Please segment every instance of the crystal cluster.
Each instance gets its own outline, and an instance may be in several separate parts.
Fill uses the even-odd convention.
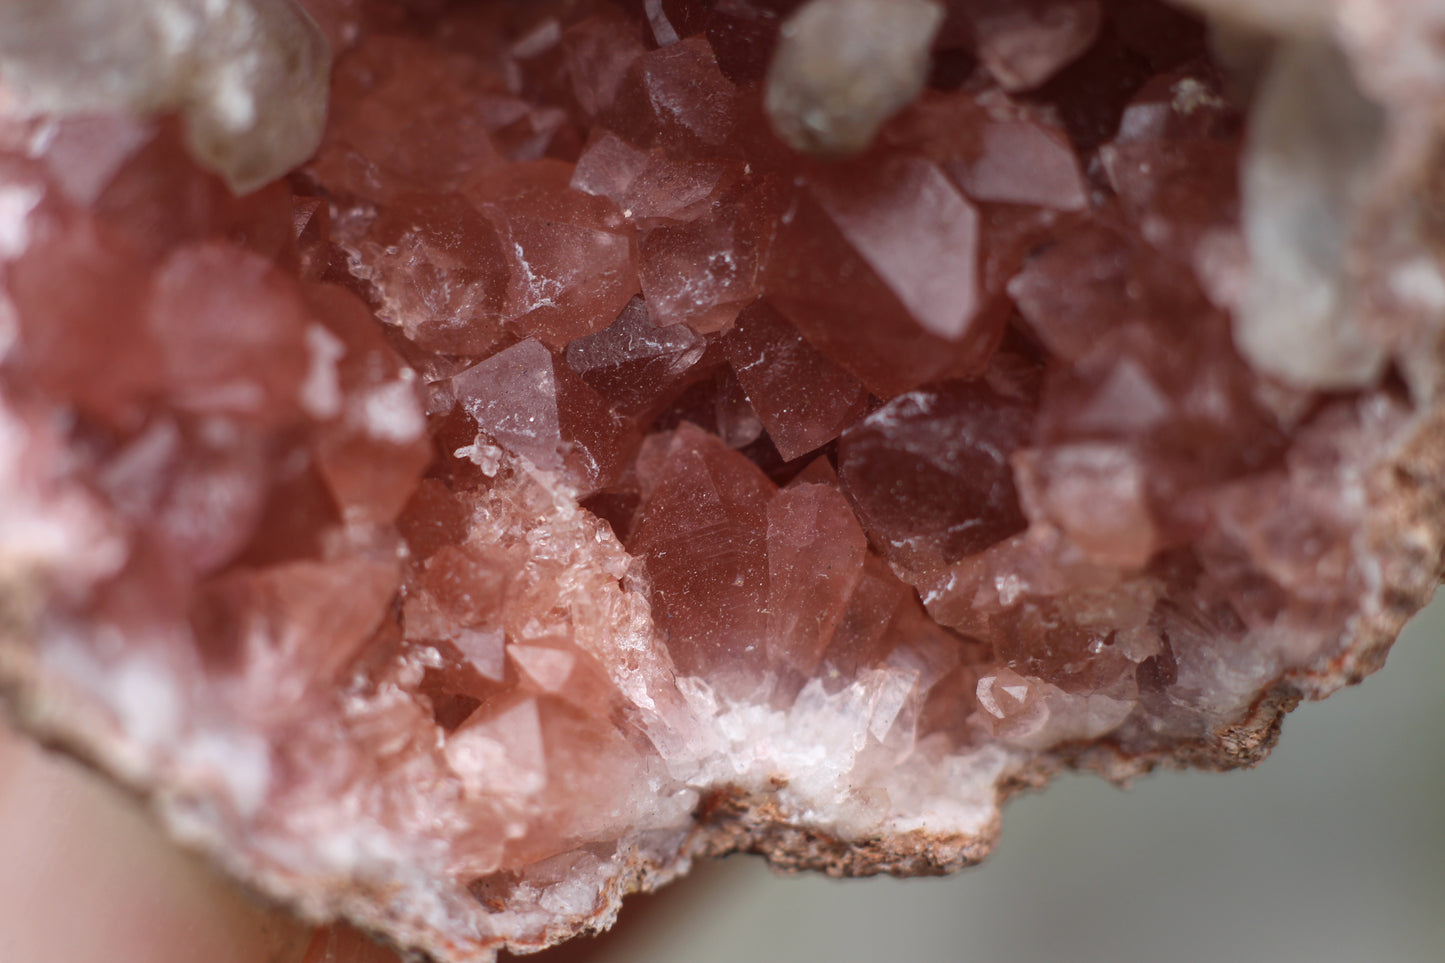
[[[1378,48],[1289,39],[1230,75],[1213,59],[1202,21],[1149,0],[484,0],[305,0],[223,4],[179,3],[201,37],[166,97],[94,101],[67,92],[61,60],[25,57],[24,29],[73,42],[106,22],[98,0],[58,16],[22,3],[0,73],[0,189],[0,674],[24,720],[147,790],[176,833],[221,855],[230,869],[317,918],[345,914],[442,960],[487,959],[496,947],[536,948],[610,921],[623,894],[662,883],[699,855],[742,848],[834,872],[938,872],[979,859],[993,841],[1003,798],[1068,763],[1121,778],[1169,760],[1245,765],[1269,750],[1283,710],[1376,668],[1397,625],[1433,586],[1440,552],[1437,389],[1445,287],[1423,223],[1400,213],[1420,132],[1428,83],[1356,65]],[[321,34],[331,43],[330,110],[315,155],[283,176],[255,177],[307,138],[295,128],[326,74]],[[197,146],[196,117],[225,118],[227,76],[263,121],[276,98],[280,133],[255,139],[249,122]],[[120,77],[155,60],[129,33],[94,61]],[[1393,258],[1379,269],[1360,257],[1375,236]],[[262,83],[280,50],[289,80]]]

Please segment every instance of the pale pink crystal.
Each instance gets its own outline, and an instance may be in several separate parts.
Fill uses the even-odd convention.
[[[1232,767],[1262,758],[1286,708],[1374,670],[1400,622],[1431,590],[1441,554],[1435,239],[1415,200],[1435,144],[1440,87],[1338,25],[1353,66],[1282,36],[1255,87],[1214,61],[1202,22],[1153,1],[589,0],[555,3],[306,0],[335,50],[331,110],[320,150],[301,168],[240,197],[189,155],[184,123],[168,116],[20,116],[0,116],[0,526],[7,633],[0,642],[0,684],[24,721],[151,793],[174,826],[259,887],[316,917],[346,915],[441,960],[484,959],[500,946],[530,951],[610,920],[623,894],[663,883],[699,855],[741,849],[836,873],[935,872],[978,860],[992,843],[1001,798],[1068,763],[1124,778],[1169,760]],[[1299,309],[1333,340],[1280,366],[1259,357],[1259,303],[1303,278],[1326,278]],[[155,0],[194,19],[260,8],[262,0]],[[1308,159],[1294,193],[1260,194],[1281,158]],[[802,28],[822,11],[861,67]],[[321,960],[347,950],[347,932],[326,930],[312,947]],[[1268,119],[1299,111],[1300,127],[1245,117],[1257,88]],[[1348,130],[1349,158],[1304,148]],[[1302,78],[1320,78],[1343,96],[1302,98]],[[1367,345],[1344,388],[1333,361]],[[220,65],[196,61],[194,82],[218,82]]]

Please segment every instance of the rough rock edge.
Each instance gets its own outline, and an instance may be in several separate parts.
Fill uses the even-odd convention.
[[[1253,767],[1264,760],[1279,740],[1284,716],[1306,699],[1321,700],[1344,686],[1356,684],[1383,667],[1388,651],[1410,618],[1426,605],[1445,576],[1445,398],[1439,398],[1420,417],[1396,455],[1374,468],[1368,485],[1373,508],[1366,520],[1367,537],[1381,567],[1382,582],[1374,601],[1341,636],[1341,652],[1321,666],[1285,674],[1265,689],[1236,722],[1216,730],[1209,738],[1146,754],[1130,754],[1108,743],[1063,747],[1033,756],[1022,769],[1006,773],[995,789],[999,807],[1018,792],[1044,788],[1062,768],[1091,771],[1119,784],[1159,768],[1222,771]],[[701,857],[740,852],[758,853],[784,871],[816,870],[832,876],[897,875],[942,875],[978,863],[991,852],[999,830],[998,816],[979,837],[939,837],[917,832],[882,839],[842,840],[790,822],[770,798],[714,796],[700,813],[700,841],[692,850]]]
[[[612,925],[625,895],[652,890],[688,872],[692,859],[742,852],[758,854],[785,872],[819,871],[835,877],[886,874],[905,876],[944,875],[978,863],[989,855],[1000,833],[1002,804],[1018,792],[1042,788],[1063,768],[1090,770],[1120,784],[1157,768],[1225,770],[1256,765],[1266,757],[1279,737],[1284,715],[1306,698],[1319,699],[1378,670],[1406,621],[1428,602],[1445,569],[1445,403],[1438,399],[1419,419],[1397,455],[1376,467],[1371,476],[1372,510],[1366,522],[1371,546],[1377,550],[1383,579],[1376,601],[1344,635],[1349,637],[1339,654],[1322,666],[1276,679],[1235,723],[1217,730],[1211,738],[1144,755],[1130,755],[1109,744],[1070,746],[1032,756],[1023,767],[1007,771],[995,787],[996,812],[983,832],[975,836],[915,832],[848,840],[793,821],[772,796],[716,790],[699,804],[698,823],[675,861],[660,866],[636,854],[608,885],[592,915],[556,924],[536,942],[506,945],[516,952],[532,952]],[[17,725],[44,744],[110,776],[144,801],[180,843],[204,853],[245,886],[319,924],[340,915],[397,945],[417,946],[438,957],[462,958],[461,948],[437,941],[437,935],[378,911],[372,893],[343,878],[321,886],[274,872],[260,873],[236,857],[220,834],[197,833],[198,823],[184,817],[201,796],[196,790],[158,784],[150,774],[127,765],[127,754],[105,714],[45,676],[26,647],[0,642],[0,701]]]
[[[1234,769],[1259,764],[1278,741],[1284,715],[1305,699],[1319,699],[1378,670],[1406,621],[1428,602],[1445,571],[1445,398],[1439,394],[1418,403],[1414,424],[1395,453],[1372,468],[1367,485],[1370,509],[1364,522],[1367,546],[1379,568],[1380,585],[1352,624],[1343,629],[1337,655],[1322,664],[1276,678],[1237,720],[1204,739],[1145,754],[1130,754],[1109,743],[1067,746],[1028,757],[1022,766],[1005,770],[994,790],[997,808],[1017,792],[1044,787],[1061,768],[1093,771],[1119,784],[1158,768]],[[340,916],[399,945],[416,946],[439,957],[464,958],[461,948],[438,940],[438,935],[378,911],[374,894],[344,878],[319,885],[272,871],[260,872],[233,853],[219,833],[206,831],[186,814],[205,804],[203,788],[160,784],[115,730],[111,720],[81,695],[45,676],[36,658],[15,640],[26,633],[24,614],[35,600],[13,596],[39,587],[11,587],[11,598],[0,598],[0,709],[40,742],[106,774],[143,800],[179,842],[208,856],[245,885],[319,924]],[[886,837],[845,839],[796,823],[771,796],[717,790],[700,804],[697,823],[677,859],[660,866],[635,853],[621,874],[609,881],[592,915],[556,923],[538,941],[506,946],[527,953],[612,925],[625,895],[653,889],[687,872],[692,859],[743,851],[758,854],[783,871],[817,870],[833,876],[945,874],[982,861],[992,849],[1002,822],[998,811],[978,836],[940,836],[918,830]],[[1426,186],[1405,179],[1381,186],[1373,201],[1400,204]],[[1390,146],[1412,152],[1435,152],[1438,138]],[[1427,353],[1437,370],[1445,367],[1445,347],[1437,337]],[[1381,167],[1410,170],[1424,180],[1429,165],[1388,164]]]

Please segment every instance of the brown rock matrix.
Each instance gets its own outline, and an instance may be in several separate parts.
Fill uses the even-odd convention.
[[[1445,76],[1424,38],[1444,36],[1430,3],[1345,0],[1296,13],[1200,0],[1218,22],[1147,0],[414,0],[160,0],[135,7],[193,32],[188,52],[161,63],[144,28],[115,36],[98,0],[0,13],[0,682],[18,719],[145,792],[174,833],[316,920],[345,916],[440,961],[489,960],[497,948],[535,949],[610,923],[624,894],[666,882],[699,856],[739,849],[835,873],[944,872],[983,858],[1007,795],[1071,764],[1121,780],[1164,762],[1236,767],[1264,757],[1288,708],[1365,676],[1436,583],[1441,558],[1443,235],[1434,204]],[[319,149],[309,151],[327,76],[330,101]],[[85,64],[34,52],[97,46]]]

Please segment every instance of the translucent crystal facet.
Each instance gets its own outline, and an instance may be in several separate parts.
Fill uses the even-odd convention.
[[[0,13],[0,677],[28,722],[140,786],[187,839],[308,915],[345,914],[443,962],[533,949],[610,921],[623,894],[663,883],[699,855],[741,849],[836,873],[935,872],[978,860],[993,841],[1001,799],[1068,763],[1122,779],[1171,759],[1221,767],[1260,759],[1285,708],[1377,668],[1391,633],[1438,571],[1440,324],[1439,230],[1415,180],[1438,168],[1438,80],[1366,58],[1360,17],[1238,48],[1180,9],[1146,0],[475,0],[157,0],[118,5],[21,3]],[[318,138],[323,33],[331,45],[330,106]]]

